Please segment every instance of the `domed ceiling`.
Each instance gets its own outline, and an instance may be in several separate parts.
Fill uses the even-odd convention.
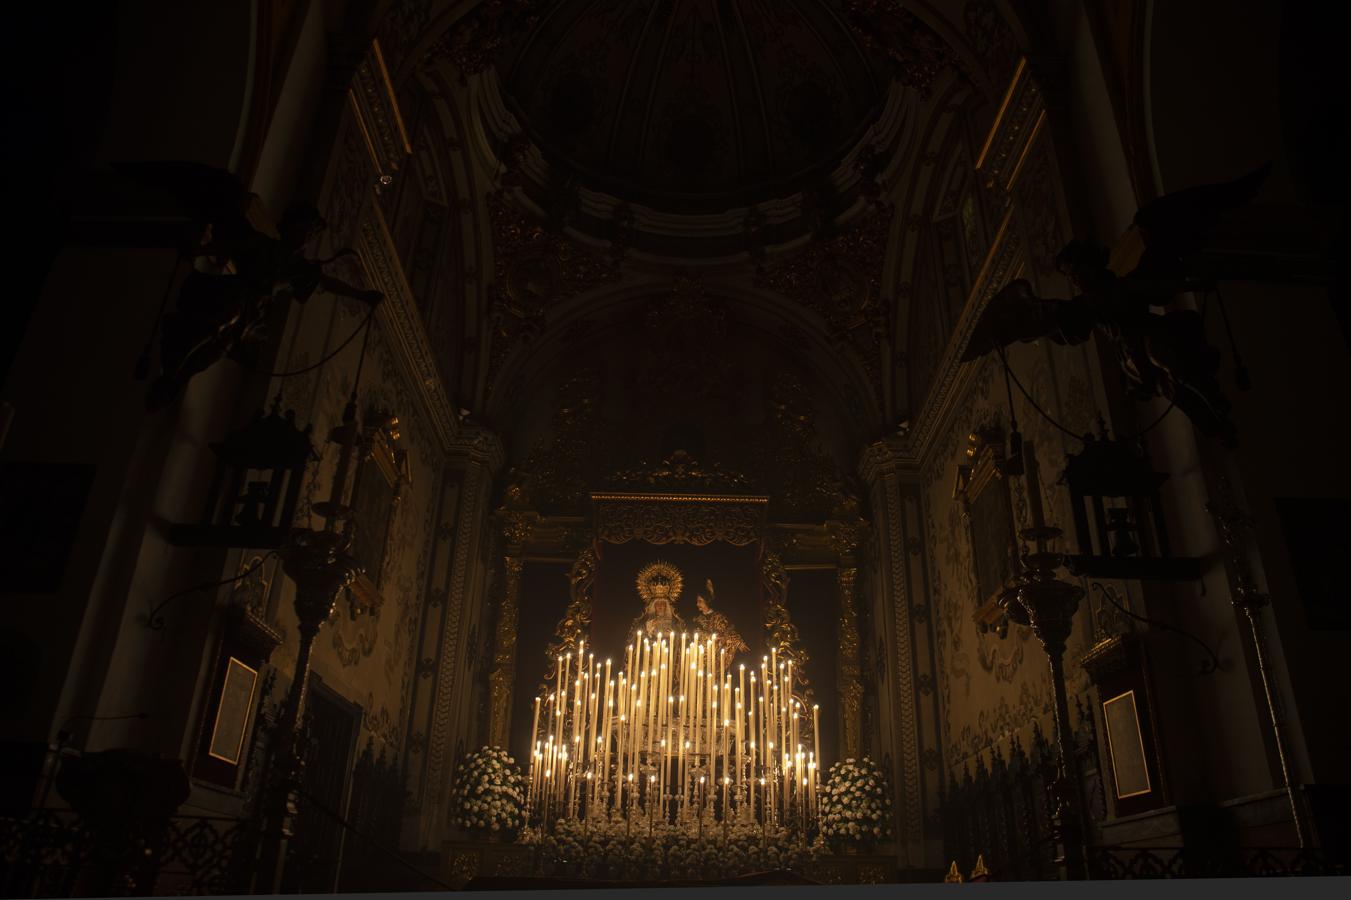
[[[834,167],[878,117],[887,85],[880,68],[829,3],[822,0],[563,0],[547,5],[531,29],[504,48],[497,67],[504,99],[551,165],[577,176],[586,187],[653,208],[678,213],[717,212],[791,194]]]

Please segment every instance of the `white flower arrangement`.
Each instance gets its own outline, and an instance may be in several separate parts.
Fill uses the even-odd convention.
[[[867,757],[860,760],[848,759],[831,766],[827,782],[820,792],[820,825],[822,838],[834,849],[870,850],[891,839],[892,799],[884,773]]]
[[[467,757],[457,769],[454,793],[455,803],[455,824],[474,837],[510,841],[516,838],[525,824],[527,785],[513,758],[502,748],[485,747]]]

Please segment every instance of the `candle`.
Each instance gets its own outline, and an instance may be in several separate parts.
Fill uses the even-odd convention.
[[[745,748],[742,728],[744,716],[741,688],[737,688],[735,693],[734,712],[733,720],[734,720],[736,756],[736,778],[739,791],[744,783]],[[744,677],[744,664],[741,671]]]
[[[606,692],[604,715],[604,721],[602,727],[602,743],[601,778],[605,780],[608,786],[608,779],[612,745],[612,732],[616,707],[616,684],[611,678],[611,660],[607,659],[605,680]]]
[[[678,714],[682,730],[676,731],[676,763],[677,783],[680,796],[677,810],[683,807],[686,794],[686,775],[685,766],[686,756],[685,751],[688,746],[688,741],[684,740],[683,727],[686,723],[686,697],[682,694],[679,698]]]
[[[529,746],[533,752],[536,745],[539,717],[541,706],[541,698],[537,696],[534,699],[534,707],[531,736]]]
[[[612,726],[615,730],[614,801],[617,809],[622,805],[623,795],[623,775],[626,769],[627,709],[627,685],[625,679],[625,673],[621,671],[618,682],[617,707],[618,719],[614,718],[616,714],[612,712]]]

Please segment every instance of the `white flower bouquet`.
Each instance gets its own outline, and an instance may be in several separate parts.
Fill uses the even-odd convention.
[[[884,773],[867,757],[860,760],[849,759],[835,764],[830,770],[827,782],[820,794],[820,825],[822,838],[835,850],[868,851],[891,839],[892,799]]]
[[[504,750],[494,747],[485,747],[467,757],[457,769],[454,793],[454,823],[475,838],[509,842],[515,840],[524,826],[527,788],[526,782],[512,757]]]

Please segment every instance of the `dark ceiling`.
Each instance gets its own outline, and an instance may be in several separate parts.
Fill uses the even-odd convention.
[[[504,50],[498,66],[504,96],[550,164],[588,187],[660,210],[684,213],[717,212],[792,194],[835,167],[879,115],[886,81],[830,3],[819,0],[564,0],[551,5],[532,29]]]

